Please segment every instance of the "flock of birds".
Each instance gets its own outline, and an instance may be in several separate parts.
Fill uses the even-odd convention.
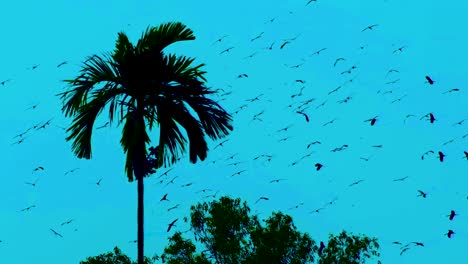
[[[298,91],[289,95],[290,101],[285,103],[284,107],[293,115],[301,116],[302,121],[308,124],[316,122],[311,115],[315,115],[320,108],[325,108],[332,103],[332,95],[337,94],[355,81],[356,76],[347,80],[341,85],[326,92],[326,98],[321,98],[322,102],[312,106],[317,102],[317,98],[306,98],[307,79],[293,79],[289,81],[293,86],[300,85]],[[265,30],[245,41],[249,44],[264,41],[265,47],[239,59],[251,60],[263,53],[274,52],[287,52],[298,38],[304,36],[300,33],[296,37],[279,40],[265,40]],[[248,168],[238,166],[246,163],[261,161],[263,165],[271,162],[278,156],[272,153],[259,153],[248,161],[237,158],[243,153],[235,153],[223,159],[215,159],[209,162],[212,165],[221,163],[225,166],[237,168],[229,177],[241,176],[248,172]],[[332,54],[327,54],[331,60],[331,65],[333,69],[338,71],[338,76],[345,76],[354,74],[358,69],[359,65],[352,64],[348,67],[343,67],[353,58]],[[253,104],[262,105],[268,105],[274,103],[267,99],[268,93],[264,92],[250,98],[246,98],[244,102],[231,112],[236,123],[237,116],[252,107]],[[53,118],[35,124],[13,137],[11,145],[24,144],[32,132],[47,128],[53,123]],[[231,56],[238,47],[229,43],[230,35],[226,34],[214,40],[211,45],[214,49],[219,48],[218,56]],[[425,160],[430,156],[434,156],[440,162],[445,162],[447,157],[459,157],[468,161],[468,149],[462,152],[447,154],[440,149],[430,149],[421,154],[420,159]],[[157,174],[157,182],[165,187],[176,184],[176,180],[179,176],[170,177],[173,167]],[[437,113],[431,112],[420,115],[414,114],[407,114],[403,120],[405,124],[412,117],[433,124],[438,122]],[[281,144],[291,139],[293,135],[285,135],[294,124],[272,131],[271,135],[281,135],[274,144]],[[425,247],[424,242],[418,241],[403,242],[395,241],[391,244],[399,245],[401,255],[414,247]],[[248,113],[250,117],[246,125],[256,122],[261,123],[267,121],[267,108],[261,111]],[[231,100],[232,89],[224,88],[216,88],[219,103]],[[194,192],[202,195],[203,199],[215,198],[221,190],[205,188]],[[381,121],[381,114],[368,116],[360,122],[367,123],[372,127],[378,126]],[[370,34],[380,28],[380,24],[372,24],[356,30],[359,34]],[[314,150],[302,156],[298,157],[287,166],[293,167],[318,153]],[[209,151],[218,154],[231,139],[227,138],[219,141]],[[429,86],[437,86],[438,82],[429,75],[416,77]],[[316,172],[327,170],[328,166],[323,161],[310,163]],[[341,119],[337,117],[316,125],[315,129],[332,126]],[[332,51],[325,47],[321,47],[310,54],[309,58],[315,56],[323,56]],[[311,209],[310,214],[317,214],[337,202],[336,198],[319,208]],[[343,152],[349,148],[349,144],[341,144],[330,148],[329,152]],[[305,148],[309,150],[326,142],[315,140],[311,142],[305,142]],[[407,46],[403,45],[388,51],[396,55],[406,52]],[[351,94],[336,101],[337,104],[347,104],[355,98]],[[460,87],[444,90],[442,94],[465,93]],[[458,138],[449,140],[440,147],[459,141],[466,140],[468,132]],[[241,72],[232,79],[251,79],[251,74],[247,72]],[[399,69],[392,68],[382,74],[388,77],[401,73]],[[285,178],[272,178],[265,184],[279,184],[289,179]],[[301,63],[284,66],[290,69],[299,69],[308,61],[304,58]],[[160,203],[172,203],[170,193],[165,193],[160,199]],[[406,93],[392,100],[390,104],[398,103],[411,96]],[[447,209],[451,212],[447,216],[450,221],[455,221],[458,214],[454,209]],[[461,118],[453,121],[452,127],[462,127],[466,119]],[[181,203],[171,204],[167,209],[167,213],[180,209]],[[430,195],[424,190],[416,190],[416,196],[425,199]],[[399,84],[400,79],[396,78],[382,82],[389,86]],[[24,184],[34,188],[38,184],[39,176],[33,181],[25,181]],[[22,213],[35,209],[37,205],[33,204],[18,210]],[[64,238],[57,228],[50,228],[51,235]],[[167,225],[167,233],[172,230],[179,218],[176,218]],[[449,228],[444,235],[450,239],[454,237],[456,231]],[[350,183],[348,187],[357,186],[368,179],[360,179]],[[270,201],[272,197],[260,196],[255,203]],[[32,169],[33,174],[46,170],[43,166],[38,166]],[[6,88],[14,79],[4,79],[0,84]],[[393,94],[394,90],[378,90],[379,95]],[[278,17],[268,19],[265,23],[269,27],[274,24]],[[292,206],[287,210],[293,210],[305,206],[302,202]],[[60,227],[71,224],[76,220],[71,219],[61,222]],[[180,184],[179,188],[188,188],[194,185],[194,182]],[[74,168],[64,172],[64,176],[75,172],[80,168]],[[95,129],[109,128],[111,124],[106,122]],[[35,111],[40,104],[35,104],[25,110]],[[383,149],[383,144],[371,145],[372,149]],[[392,180],[396,182],[404,182],[408,176]],[[64,61],[55,66],[60,68],[68,64],[68,61]],[[365,162],[369,162],[371,158],[362,156],[358,158]],[[102,177],[92,184],[101,187]],[[29,70],[38,70],[40,65],[36,63]],[[306,6],[318,1],[311,0],[306,2]],[[366,46],[359,46],[356,50],[365,50]],[[55,124],[55,127],[65,130],[65,127]],[[320,244],[323,251],[324,245],[323,240]],[[186,216],[183,221],[188,222]],[[438,88],[444,87],[442,83]]]

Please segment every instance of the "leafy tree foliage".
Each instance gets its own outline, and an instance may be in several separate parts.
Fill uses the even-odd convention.
[[[123,254],[119,248],[115,246],[114,251],[115,252],[110,252],[96,256],[97,257],[88,257],[85,261],[81,261],[80,264],[135,264],[138,262],[131,261],[129,257]],[[153,264],[155,260],[159,259],[156,257],[151,258],[145,257],[144,261],[142,262],[145,264]]]
[[[246,264],[271,263],[286,264],[307,264],[311,263],[324,264],[362,264],[369,260],[379,257],[379,246],[377,239],[368,237],[364,235],[357,236],[343,231],[338,235],[330,235],[328,242],[320,242],[319,245],[306,233],[298,231],[291,216],[278,212],[273,212],[266,220],[259,220],[258,215],[250,215],[250,209],[245,202],[241,203],[241,199],[232,199],[228,197],[222,197],[217,201],[200,203],[191,207],[190,224],[195,241],[183,237],[181,232],[175,232],[169,239],[169,243],[161,257],[145,258],[144,264],[154,264],[156,260],[160,260],[164,263],[173,264]],[[108,253],[89,258],[79,264],[135,264],[116,247],[113,253]],[[197,245],[204,250],[197,250]]]
[[[379,245],[376,239],[365,236],[348,235],[345,231],[336,236],[330,235],[328,243],[321,243],[320,248],[308,234],[298,231],[291,216],[278,212],[273,212],[268,219],[260,221],[257,215],[250,215],[250,209],[245,202],[241,203],[241,199],[232,199],[228,197],[221,197],[219,201],[205,202],[191,207],[191,228],[195,241],[183,238],[181,232],[177,232],[169,239],[169,243],[161,257],[162,263],[177,264],[187,263],[192,264],[232,264],[236,263],[249,264],[261,263],[300,264],[312,263],[325,264],[360,264],[379,255]],[[197,254],[196,243],[205,249]]]

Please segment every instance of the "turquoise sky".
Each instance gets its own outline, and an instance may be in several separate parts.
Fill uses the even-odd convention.
[[[175,230],[188,230],[182,218],[189,215],[189,205],[206,200],[208,195],[240,197],[248,202],[253,211],[265,217],[276,209],[292,215],[299,230],[308,232],[318,242],[343,230],[378,237],[381,247],[381,263],[446,263],[468,259],[468,161],[464,154],[468,149],[468,125],[466,78],[468,74],[466,20],[467,3],[453,0],[441,1],[366,0],[356,1],[319,0],[306,6],[307,1],[179,1],[68,1],[42,1],[8,1],[1,4],[0,81],[10,80],[0,86],[2,94],[0,132],[2,183],[0,187],[0,252],[2,263],[77,263],[87,257],[107,252],[117,245],[132,258],[136,256],[136,214],[136,183],[128,183],[124,171],[124,155],[119,143],[121,128],[115,125],[97,130],[93,135],[93,159],[81,160],[74,157],[64,131],[71,121],[61,114],[61,102],[56,95],[67,87],[61,80],[76,77],[86,56],[113,50],[118,31],[124,31],[135,42],[147,27],[171,21],[181,21],[193,30],[198,39],[170,46],[167,51],[196,58],[196,63],[205,63],[209,86],[223,89],[228,94],[215,97],[223,107],[233,114],[235,129],[223,147],[213,148],[222,141],[212,142],[208,158],[203,162],[193,165],[185,158],[165,176],[165,168],[146,180],[145,255],[160,254],[167,243],[167,224],[178,218]],[[400,246],[394,243],[424,242],[424,247],[412,247],[400,256]],[[294,109],[310,98],[310,103],[302,109],[311,122]],[[50,121],[43,129],[31,129],[21,137],[14,137],[37,125],[39,127]],[[434,124],[422,117],[430,113],[436,117]],[[447,216],[452,209],[459,214],[450,222]],[[107,116],[102,115],[95,126],[105,125]],[[271,160],[253,158],[263,154],[272,155]],[[444,162],[440,162],[437,154],[441,150],[446,156]],[[450,228],[456,234],[450,239],[445,235]],[[270,197],[269,201],[254,202],[261,196]],[[377,116],[374,126],[364,121]],[[418,197],[418,189],[428,194],[426,198]],[[433,85],[427,84],[425,75],[435,80]],[[320,171],[314,170],[316,162],[324,165]],[[170,202],[158,202],[165,193]],[[344,145],[349,146],[341,151],[330,151]],[[152,134],[155,143],[158,138],[156,129]],[[227,53],[219,54],[229,47],[235,47]],[[433,150],[423,160],[421,154]],[[168,212],[168,208],[179,204],[178,208]],[[64,237],[55,236],[50,229],[56,231]],[[324,206],[320,213],[309,213]],[[230,177],[241,169],[246,172]],[[277,183],[269,183],[276,179],[286,179]],[[307,144],[321,141],[307,149]],[[246,73],[248,78],[237,78]]]

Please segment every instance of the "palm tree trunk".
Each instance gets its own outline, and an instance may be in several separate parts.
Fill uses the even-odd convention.
[[[144,178],[140,170],[137,176],[136,174],[137,182],[138,199],[137,216],[137,238],[138,246],[137,244],[138,250],[137,248],[138,260],[138,264],[143,264],[144,254],[144,198]]]

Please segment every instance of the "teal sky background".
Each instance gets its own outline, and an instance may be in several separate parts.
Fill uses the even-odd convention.
[[[79,160],[71,153],[71,142],[66,142],[64,129],[72,122],[61,114],[61,102],[56,95],[66,88],[62,80],[76,77],[86,56],[113,51],[118,31],[124,31],[135,43],[147,27],[171,21],[181,21],[194,31],[197,40],[172,45],[167,51],[196,58],[196,63],[206,63],[208,86],[233,93],[214,97],[231,114],[247,103],[245,108],[234,114],[234,130],[223,147],[213,148],[223,140],[209,142],[210,151],[205,162],[189,164],[187,156],[166,175],[161,176],[168,168],[162,169],[145,181],[145,255],[161,254],[174,230],[186,231],[189,225],[182,220],[193,203],[212,200],[207,195],[239,197],[248,202],[253,212],[265,218],[276,209],[292,215],[299,231],[306,231],[318,242],[343,230],[378,237],[382,263],[446,263],[468,259],[468,162],[463,152],[468,150],[468,122],[466,77],[468,73],[468,39],[465,26],[467,3],[453,0],[443,1],[355,1],[319,0],[306,6],[307,1],[180,1],[89,1],[44,1],[10,1],[1,3],[0,81],[12,79],[0,87],[2,94],[0,132],[2,183],[0,187],[0,254],[2,263],[74,263],[119,247],[132,258],[136,256],[136,210],[137,200],[136,183],[129,183],[124,173],[124,155],[120,145],[121,127],[112,126],[97,130],[93,133],[93,156],[91,160]],[[309,98],[313,100],[304,111],[310,117],[310,123],[293,109]],[[425,247],[413,247],[400,256],[400,247],[394,241],[405,244],[414,241],[423,242]],[[38,124],[42,125],[51,119],[50,124],[43,129],[27,131],[21,144],[15,136]],[[447,154],[444,162],[440,162],[436,154],[429,154],[421,161],[421,154],[430,150]],[[432,124],[421,117],[432,112],[437,120]],[[167,225],[177,217],[176,228],[167,234]],[[96,127],[106,123],[105,111],[97,121]],[[458,215],[450,222],[447,216],[454,209]],[[364,121],[378,115],[375,126]],[[345,144],[349,147],[341,152],[330,151]],[[263,154],[272,155],[271,161],[255,157]],[[418,189],[427,192],[427,198],[417,197]],[[433,86],[425,82],[427,74],[435,81]],[[316,162],[325,165],[319,172],[314,169]],[[445,235],[450,228],[456,234],[450,239]],[[280,49],[285,40],[295,37],[284,48]],[[165,193],[170,202],[158,202]],[[261,122],[252,118],[262,111]],[[154,129],[152,139],[157,143],[158,133]],[[269,197],[270,201],[255,201],[262,196]],[[379,24],[371,30],[361,31],[372,24]],[[228,47],[235,47],[227,53],[219,54]],[[322,143],[306,148],[314,140]],[[337,102],[351,96],[346,104]],[[54,235],[50,229],[57,231],[63,238]],[[241,74],[247,74],[249,78],[236,78]],[[310,212],[325,207],[319,214]],[[257,102],[245,101],[259,96]],[[44,171],[32,171],[41,165]],[[277,183],[269,183],[276,179],[286,179]],[[334,65],[336,58],[346,58]],[[69,63],[56,68],[63,60]],[[340,74],[354,66],[350,73]],[[302,95],[291,97],[302,90]],[[178,204],[178,209],[167,211]],[[400,71],[388,73],[391,68]],[[30,210],[20,211],[34,205]]]

